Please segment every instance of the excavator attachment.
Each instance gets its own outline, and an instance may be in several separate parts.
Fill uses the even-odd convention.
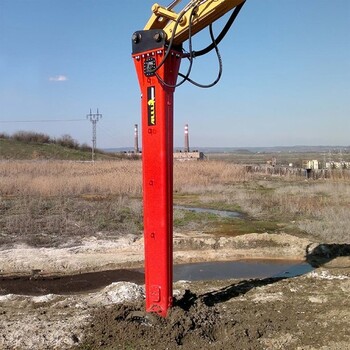
[[[143,195],[144,213],[145,271],[146,311],[153,312],[165,317],[173,302],[172,290],[173,268],[173,96],[175,91],[181,60],[183,56],[182,43],[232,9],[236,7],[239,11],[245,0],[191,0],[178,14],[173,10],[181,0],[175,0],[170,6],[166,7],[155,4],[152,8],[153,13],[144,30],[136,31],[132,36],[132,54],[141,92],[142,132]]]
[[[143,195],[145,262],[145,277],[146,311],[153,312],[165,317],[168,310],[172,305],[173,261],[173,131],[173,100],[174,88],[164,86],[159,79],[175,85],[181,61],[181,51],[171,50],[168,57],[161,66],[166,50],[164,36],[161,30],[148,30],[134,33],[133,48],[133,58],[141,90],[142,134]],[[153,71],[156,66],[160,66],[156,75]]]

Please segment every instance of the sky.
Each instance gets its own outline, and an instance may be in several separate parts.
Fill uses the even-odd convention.
[[[235,23],[219,46],[223,62],[223,76],[215,88],[201,89],[189,84],[176,88],[174,102],[174,142],[176,147],[183,147],[184,124],[189,124],[191,147],[250,147],[311,145],[350,146],[350,0],[247,0]],[[134,31],[142,29],[150,17],[154,0],[0,0],[0,132],[11,134],[20,130],[41,132],[57,138],[67,133],[81,143],[91,144],[92,124],[85,118],[91,108],[94,113],[98,108],[103,117],[97,124],[97,148],[133,147],[133,124],[141,124],[140,90],[131,54],[131,36]],[[214,53],[195,59],[192,78],[207,84],[216,78],[219,63]],[[194,49],[198,51],[210,43],[209,30],[205,29],[193,38]],[[214,33],[218,35],[227,20],[227,16],[214,23]],[[160,4],[166,6],[172,1],[158,0]],[[182,60],[182,72],[186,71],[186,60]]]

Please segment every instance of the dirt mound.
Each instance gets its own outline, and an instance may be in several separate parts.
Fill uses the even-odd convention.
[[[207,305],[205,299],[201,298],[187,290],[182,298],[175,301],[175,305],[170,311],[167,319],[145,313],[143,305],[117,305],[98,310],[93,316],[93,322],[91,326],[94,334],[86,340],[81,348],[98,349],[102,348],[111,349],[177,349],[181,348],[190,349],[208,348],[213,349],[231,349],[234,343],[236,348],[263,349],[258,339],[265,334],[267,328],[274,328],[272,321],[262,324],[254,321],[254,314],[248,308],[244,310],[229,310],[223,318],[219,308]],[[251,322],[246,322],[247,318],[251,318]]]
[[[175,302],[166,319],[144,312],[143,302],[124,305],[114,305],[96,309],[91,317],[90,332],[78,349],[140,349],[167,350],[184,349],[188,350],[207,349],[220,350],[231,349],[324,349],[348,349],[349,336],[347,332],[347,320],[349,320],[350,310],[349,300],[344,298],[350,287],[348,276],[333,275],[327,272],[327,279],[323,278],[324,272],[289,279],[275,278],[234,281],[198,282],[194,283],[180,282],[177,285],[181,291],[176,298]]]

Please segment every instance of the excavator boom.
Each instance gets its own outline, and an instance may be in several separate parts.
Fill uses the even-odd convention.
[[[168,40],[173,37],[173,45],[180,45],[188,39],[189,31],[189,26],[191,26],[191,31],[192,35],[197,33],[206,27],[237,6],[245,2],[245,0],[191,0],[178,14],[171,8],[182,0],[178,1],[174,1],[172,6],[164,7],[156,3],[152,7],[152,14],[148,22],[144,28],[144,30],[157,29],[163,29],[166,34]],[[195,8],[194,18],[191,21],[191,13],[193,8]],[[176,30],[175,27],[177,22],[178,22]]]

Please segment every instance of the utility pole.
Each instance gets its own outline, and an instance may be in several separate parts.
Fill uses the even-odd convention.
[[[100,118],[102,118],[102,114],[99,113],[98,108],[96,113],[92,113],[91,109],[90,107],[90,113],[85,117],[92,122],[92,161],[93,163],[95,159],[96,141],[96,125]]]

